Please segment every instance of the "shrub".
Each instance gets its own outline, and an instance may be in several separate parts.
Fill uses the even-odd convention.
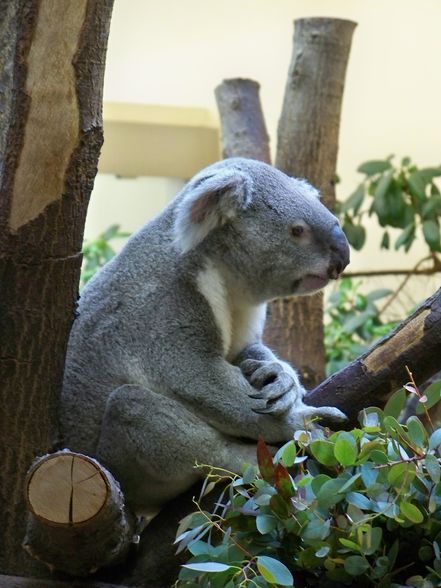
[[[365,409],[360,415],[360,428],[332,433],[326,430],[298,431],[294,439],[279,449],[274,458],[262,439],[258,444],[258,468],[247,466],[241,477],[213,470],[210,477],[228,476],[229,483],[219,499],[213,513],[199,510],[182,521],[178,533],[179,550],[188,549],[192,557],[181,571],[176,586],[216,588],[289,586],[304,587],[372,586],[380,588],[406,586],[428,588],[441,585],[441,492],[440,469],[441,428],[429,434],[417,416],[411,416],[404,425],[397,420],[406,400],[406,393],[402,390],[393,396],[383,412],[376,408]],[[205,487],[212,485],[209,477]],[[419,397],[424,404],[427,397]],[[415,388],[409,383],[409,392]]]

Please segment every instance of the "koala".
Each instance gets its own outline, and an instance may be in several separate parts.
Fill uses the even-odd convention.
[[[239,473],[244,463],[255,463],[256,440],[261,436],[272,445],[290,440],[294,432],[316,417],[340,421],[346,418],[336,407],[309,407],[301,401],[305,392],[294,369],[261,342],[267,302],[275,298],[311,294],[339,276],[349,261],[349,246],[337,220],[320,201],[319,194],[307,181],[291,178],[271,166],[251,159],[233,158],[209,166],[193,177],[164,211],[133,235],[119,254],[95,275],[82,292],[68,346],[61,402],[60,423],[62,437],[67,448],[96,457],[115,475],[123,488],[128,504],[137,512],[153,511],[188,488],[205,473],[194,463],[207,464]]]

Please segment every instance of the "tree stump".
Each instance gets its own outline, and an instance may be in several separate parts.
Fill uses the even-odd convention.
[[[26,498],[30,514],[24,546],[30,555],[45,563],[51,569],[56,569],[73,575],[84,576],[92,573],[104,566],[118,563],[125,559],[134,540],[135,532],[135,519],[125,506],[123,496],[118,483],[108,471],[95,460],[84,455],[64,450],[37,459],[28,473],[26,484]]]

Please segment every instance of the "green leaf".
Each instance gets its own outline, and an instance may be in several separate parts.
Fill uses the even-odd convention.
[[[409,502],[403,501],[399,504],[401,514],[407,519],[412,522],[418,524],[423,522],[424,518],[423,514],[421,512],[418,507]]]
[[[353,541],[349,540],[345,538],[339,538],[340,543],[344,546],[348,548],[356,551],[360,553],[361,549],[359,545]]]
[[[408,487],[415,477],[416,474],[415,469],[415,464],[412,462],[402,462],[392,466],[389,471],[387,477],[390,484],[397,488],[401,488],[405,483]]]
[[[424,221],[422,226],[423,232],[424,237],[428,245],[432,248],[438,248],[440,244],[440,229],[437,222],[434,220],[430,219]]]
[[[366,433],[372,433],[380,431],[380,423],[382,414],[380,409],[373,407],[369,407],[360,411],[359,418],[361,424]]]
[[[434,195],[429,198],[423,205],[421,211],[421,215],[423,219],[425,219],[430,216],[434,213],[438,215],[441,210],[441,195]]]
[[[398,250],[402,245],[407,246],[410,242],[411,244],[415,236],[415,224],[411,223],[403,230],[401,234],[398,238],[395,244],[395,249]]]
[[[437,458],[431,454],[427,454],[423,462],[426,469],[432,481],[436,484],[440,481],[440,465]]]
[[[424,176],[418,171],[414,171],[416,172],[411,173],[408,179],[409,190],[412,195],[419,200],[425,200],[425,189],[426,183]]]
[[[351,194],[347,200],[340,204],[340,213],[346,212],[349,210],[353,209],[355,215],[357,214],[363,202],[365,194],[365,187],[363,183],[361,183],[354,192],[355,193]]]
[[[392,416],[397,419],[398,419],[406,404],[407,399],[407,395],[404,389],[401,388],[390,396],[384,408],[384,414],[387,416]]]
[[[339,492],[345,483],[345,479],[339,478],[335,478],[327,481],[321,486],[320,490],[317,494],[317,500],[320,508],[328,509],[344,499],[344,494]]]
[[[354,556],[350,556],[345,560],[344,564],[344,568],[346,572],[352,576],[357,576],[361,575],[369,568],[369,564],[365,558],[361,556],[355,555]]]
[[[417,415],[425,413],[425,407],[428,409],[433,407],[441,398],[441,380],[437,380],[431,384],[424,390],[424,394],[427,398],[427,400],[424,404],[418,403],[416,410]]]
[[[357,171],[364,174],[368,176],[372,176],[383,172],[391,168],[391,163],[387,160],[370,160],[360,165],[357,169]]]
[[[362,225],[358,224],[356,225],[349,221],[345,221],[342,228],[349,242],[355,250],[361,250],[365,242],[366,236],[366,230]]]
[[[272,531],[277,528],[277,520],[274,516],[266,514],[259,514],[256,518],[256,527],[260,534],[264,535]]]
[[[377,289],[370,292],[366,295],[366,300],[369,302],[373,302],[377,300],[381,299],[392,294],[394,290],[383,288],[381,289]]]
[[[260,573],[269,584],[278,584],[282,586],[294,586],[294,581],[293,577],[289,569],[284,564],[277,560],[268,556],[257,556],[257,567]]]
[[[340,493],[346,492],[361,476],[361,475],[360,471],[349,478],[339,490]]]
[[[388,216],[388,205],[387,200],[385,197],[388,190],[391,184],[393,176],[393,172],[391,171],[382,176],[376,187],[374,191],[374,196],[375,210],[379,217],[383,218]]]
[[[346,495],[346,501],[351,504],[363,510],[367,510],[371,509],[372,504],[370,499],[360,493],[356,492],[351,492]]]
[[[295,463],[296,455],[296,447],[294,442],[290,441],[281,448],[280,458],[283,464],[287,467],[291,467]]]
[[[222,563],[214,562],[202,562],[196,563],[184,564],[182,567],[192,570],[197,571],[212,573],[217,573],[225,571],[234,567]]]
[[[323,540],[329,535],[330,531],[330,526],[331,520],[329,519],[325,521],[321,519],[312,519],[302,531],[302,535],[305,540]]]
[[[319,550],[315,552],[315,556],[319,558],[322,558],[327,556],[331,549],[329,545],[323,545]]]
[[[336,465],[337,461],[334,455],[334,444],[328,441],[319,439],[321,440],[315,440],[310,443],[309,447],[312,454],[317,461],[322,464],[328,466]]]
[[[262,438],[259,438],[257,444],[257,460],[259,468],[260,473],[262,477],[265,481],[269,483],[273,483],[274,479],[275,469],[272,456],[267,446]]]
[[[354,438],[350,433],[346,432],[339,433],[339,435],[335,443],[334,450],[334,455],[340,464],[344,466],[349,466],[355,464],[358,455],[358,451],[356,442]]]
[[[375,463],[378,464],[385,464],[389,461],[388,457],[385,452],[378,450],[373,450],[370,455],[371,460]]]
[[[387,251],[390,247],[390,237],[388,231],[384,231],[380,246],[381,249],[386,249]]]
[[[368,319],[375,315],[375,311],[371,308],[369,308],[357,315],[351,317],[344,321],[343,332],[348,333],[354,333],[358,329],[364,325]]]
[[[413,442],[419,447],[424,447],[427,441],[427,432],[425,428],[419,419],[415,416],[411,416],[406,423],[408,430],[408,432]]]
[[[429,449],[433,450],[434,449],[438,448],[441,444],[441,430],[440,428],[438,429],[432,433],[429,439]]]

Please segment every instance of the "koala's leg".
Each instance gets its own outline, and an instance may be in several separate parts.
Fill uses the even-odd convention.
[[[242,443],[220,433],[173,399],[134,385],[124,385],[113,391],[108,400],[96,455],[112,472],[121,484],[128,502],[134,510],[146,512],[159,506],[186,490],[206,473],[202,468],[195,469],[195,463],[215,466],[239,473],[243,463],[256,463],[256,448],[254,443]]]

